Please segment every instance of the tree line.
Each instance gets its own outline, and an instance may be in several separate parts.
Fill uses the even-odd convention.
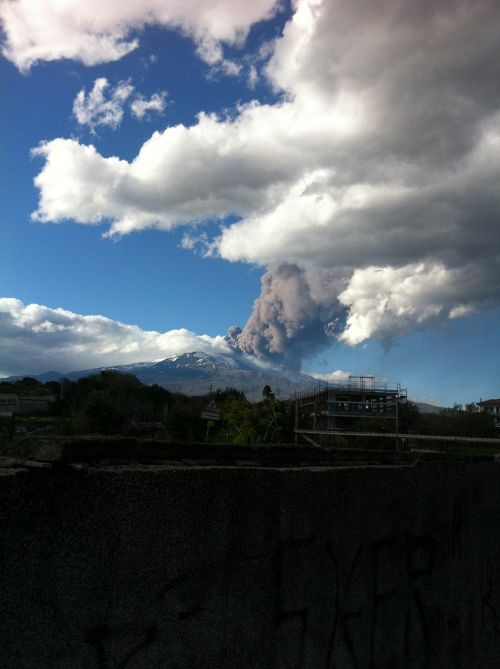
[[[196,396],[188,396],[178,392],[172,392],[158,385],[145,385],[133,375],[108,369],[98,374],[83,377],[75,381],[66,379],[44,383],[28,377],[16,382],[0,382],[0,393],[15,393],[22,396],[37,395],[52,395],[56,398],[49,408],[47,431],[62,435],[95,434],[153,437],[184,442],[206,441],[207,437],[212,442],[220,441],[247,444],[293,442],[293,402],[277,400],[269,385],[264,387],[261,402],[251,403],[241,391],[231,387]],[[220,421],[208,421],[201,417],[202,411],[210,402],[214,402],[220,417]],[[25,419],[29,434],[29,423],[39,425]]]
[[[74,381],[66,379],[44,383],[28,377],[15,382],[0,382],[0,393],[15,393],[22,396],[39,395],[52,395],[56,399],[50,406],[45,427],[36,429],[60,435],[97,434],[151,437],[182,442],[210,441],[242,444],[289,443],[294,440],[294,400],[278,400],[269,385],[264,386],[261,401],[251,403],[240,390],[230,387],[202,395],[190,396],[168,390],[158,385],[145,385],[132,374],[109,370]],[[422,413],[412,402],[401,408],[401,430],[408,433],[451,436],[499,437],[491,416],[476,412],[473,405],[445,409],[438,413]],[[352,430],[382,432],[394,430],[394,425],[381,419],[353,424]],[[18,430],[29,434],[41,422],[31,418],[18,418]],[[203,411],[212,400],[220,417],[219,421],[208,421],[201,416]]]

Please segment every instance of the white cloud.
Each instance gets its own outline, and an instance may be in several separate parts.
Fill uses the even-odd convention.
[[[138,119],[142,119],[151,112],[161,113],[165,110],[166,102],[166,91],[161,91],[153,94],[149,99],[145,99],[142,95],[137,96],[130,104],[130,109],[133,116]]]
[[[248,74],[247,83],[250,89],[254,90],[259,80],[259,75],[255,65],[251,65],[249,68]]]
[[[135,88],[130,81],[122,81],[114,86],[110,86],[108,80],[102,77],[95,80],[92,88],[87,95],[86,89],[81,89],[75,98],[73,106],[73,113],[79,124],[88,126],[94,134],[96,126],[107,126],[117,130],[123,119],[125,106],[128,102],[132,116],[140,120],[147,116],[152,112],[160,113],[164,111],[166,104],[166,91],[155,92],[149,99],[137,93],[133,96]]]
[[[123,81],[110,88],[107,78],[99,78],[94,81],[93,89],[87,94],[85,89],[81,89],[74,100],[73,113],[80,125],[87,125],[93,132],[96,126],[108,126],[115,130],[122,122],[124,105],[134,90],[134,86],[127,82]]]
[[[214,64],[222,59],[221,43],[238,44],[244,39],[250,27],[257,22],[271,17],[278,7],[276,0],[223,0],[201,3],[197,0],[112,0],[104,2],[97,0],[64,0],[5,0],[0,6],[0,18],[5,36],[3,54],[21,70],[27,70],[37,62],[71,58],[89,65],[118,60],[139,46],[139,38],[132,34],[147,24],[179,29],[194,39],[200,56],[210,64]]]
[[[83,224],[110,220],[110,234],[125,234],[148,227],[166,228],[236,214],[242,219],[223,227],[220,236],[208,243],[209,250],[232,262],[241,260],[262,265],[293,263],[304,272],[334,272],[343,279],[331,288],[330,309],[317,308],[329,322],[337,308],[337,297],[349,314],[343,339],[353,344],[374,336],[384,338],[492,306],[500,299],[494,288],[499,285],[498,228],[500,160],[500,61],[497,57],[500,29],[494,0],[465,4],[459,0],[408,5],[404,0],[368,1],[297,0],[295,13],[276,42],[265,72],[283,100],[273,105],[254,103],[241,107],[232,119],[202,114],[191,128],[180,125],[152,135],[131,162],[99,155],[96,150],[72,140],[56,139],[41,146],[36,153],[46,161],[36,180],[41,200],[35,217],[44,222],[72,218]],[[216,60],[220,38],[203,42],[207,60]],[[267,332],[273,331],[272,310],[266,308],[268,322],[260,321]],[[293,331],[302,332],[299,321]],[[278,312],[288,312],[282,303]]]
[[[196,350],[214,353],[228,352],[229,348],[223,337],[211,337],[207,335],[197,335],[185,329],[178,329],[165,332],[145,331],[134,325],[125,324],[99,315],[83,315],[62,309],[55,309],[35,304],[26,305],[15,298],[0,298],[0,348],[2,352],[0,375],[31,373],[40,373],[51,370],[66,372],[73,370],[160,359],[173,355]]]
[[[309,373],[309,375],[321,381],[334,384],[338,383],[342,383],[348,380],[352,373],[341,370],[336,370],[329,373]]]
[[[297,116],[292,105],[286,104],[280,107],[268,107],[251,104],[244,107],[235,121],[224,121],[213,115],[200,114],[196,125],[189,127],[178,125],[154,134],[142,147],[133,162],[101,157],[94,148],[81,145],[75,140],[58,139],[45,143],[35,153],[46,158],[46,162],[36,181],[41,191],[41,200],[37,215],[40,220],[54,221],[73,217],[81,223],[103,220],[102,212],[86,205],[87,214],[82,212],[79,182],[84,192],[89,178],[97,201],[107,200],[105,217],[112,219],[111,233],[122,234],[146,227],[169,229],[177,224],[201,220],[209,216],[222,218],[234,212],[246,214],[278,205],[286,191],[286,184],[301,177],[306,162],[315,163],[314,152],[322,143],[320,126],[312,146],[297,140],[294,145],[294,122]],[[99,165],[99,177],[93,178],[89,165],[90,159],[95,166]]]
[[[346,289],[339,294],[338,299],[348,310],[346,326],[339,338],[349,344],[355,345],[369,339],[374,335],[388,342],[395,337],[407,334],[411,331],[444,320],[467,316],[477,308],[486,308],[493,305],[497,298],[497,286],[483,286],[481,272],[473,265],[449,270],[441,264],[428,265],[421,263],[398,268],[384,267],[371,267],[355,270]]]
[[[210,69],[206,78],[213,80],[218,79],[220,75],[231,77],[239,77],[242,75],[243,67],[242,63],[237,62],[234,60],[223,58],[221,57]]]

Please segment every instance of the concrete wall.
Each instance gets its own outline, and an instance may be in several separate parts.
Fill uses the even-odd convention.
[[[500,465],[494,462],[464,462],[449,460],[397,466],[362,466],[289,468],[108,464],[75,471],[64,465],[44,468],[19,466],[0,469],[0,666],[4,669],[223,669],[380,669],[384,668],[497,669],[500,665]]]

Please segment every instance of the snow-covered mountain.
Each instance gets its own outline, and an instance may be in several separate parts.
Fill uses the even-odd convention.
[[[269,384],[279,399],[286,399],[296,391],[309,390],[318,386],[319,381],[314,377],[287,369],[271,365],[236,349],[229,354],[213,354],[197,351],[172,356],[159,361],[150,361],[107,367],[102,367],[63,373],[51,371],[36,375],[29,375],[42,382],[55,381],[65,378],[74,380],[107,370],[113,370],[134,375],[145,384],[158,384],[174,392],[181,392],[188,395],[205,394],[212,390],[234,387],[244,392],[248,399],[256,401],[261,399],[263,387]],[[441,411],[443,407],[412,401],[422,413],[435,413]],[[0,379],[0,381],[16,381],[23,377],[17,376]]]
[[[163,360],[89,369],[69,372],[65,374],[53,372],[33,376],[41,381],[56,380],[63,378],[74,380],[106,370],[115,370],[120,372],[133,374],[145,384],[157,384],[175,392],[180,392],[190,395],[203,394],[219,388],[234,387],[244,392],[250,400],[261,400],[263,387],[268,383],[279,398],[286,398],[295,391],[305,390],[317,385],[318,381],[310,376],[270,365],[261,361],[254,357],[236,351],[228,354],[212,354],[196,351],[168,357]],[[3,380],[14,380],[20,377],[10,377]]]

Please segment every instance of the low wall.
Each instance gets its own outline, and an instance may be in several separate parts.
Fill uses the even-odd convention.
[[[0,666],[4,669],[224,669],[380,669],[384,668],[498,669],[500,662],[500,464],[493,462],[437,459],[430,461],[410,461],[394,464],[275,466],[175,463],[101,462],[95,465],[54,462],[5,462],[0,471]]]

